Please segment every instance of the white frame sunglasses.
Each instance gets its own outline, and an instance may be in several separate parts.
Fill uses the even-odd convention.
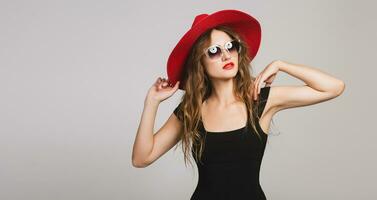
[[[210,47],[204,49],[202,53],[206,55],[206,57],[212,60],[217,60],[223,56],[225,50],[227,53],[231,54],[232,48],[238,48],[237,53],[240,53],[241,51],[241,40],[239,39],[234,39],[232,40],[227,42],[222,46],[218,44],[211,45]],[[219,49],[220,51],[220,56],[218,53]],[[227,46],[231,44],[231,46],[229,47]],[[211,54],[213,55],[210,55]]]

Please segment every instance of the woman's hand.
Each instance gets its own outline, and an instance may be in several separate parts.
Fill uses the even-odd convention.
[[[275,78],[279,70],[280,60],[276,60],[271,63],[258,75],[254,81],[254,90],[253,92],[254,100],[257,100],[258,97],[261,89],[262,83],[264,82],[267,84],[264,86],[270,86]]]
[[[167,79],[159,77],[149,90],[147,95],[147,99],[155,102],[160,103],[174,94],[177,90],[179,85],[179,80],[174,86],[174,88],[172,85]]]

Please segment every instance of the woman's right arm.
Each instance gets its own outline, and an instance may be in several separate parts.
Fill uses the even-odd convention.
[[[170,87],[163,79],[159,79],[150,90],[144,102],[144,108],[139,126],[137,132],[134,143],[132,157],[132,166],[140,168],[146,167],[151,164],[179,142],[182,131],[182,125],[179,119],[172,113],[163,126],[154,134],[153,130],[158,107],[161,102],[172,95],[178,88],[178,82],[174,87]]]

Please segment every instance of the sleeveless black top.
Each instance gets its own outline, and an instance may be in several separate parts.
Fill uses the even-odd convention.
[[[262,140],[260,140],[253,129],[247,126],[237,129],[224,132],[209,132],[205,130],[202,121],[200,124],[200,134],[203,134],[205,141],[201,163],[193,156],[197,165],[199,174],[198,183],[195,190],[190,199],[191,200],[207,200],[211,199],[222,200],[266,200],[266,197],[260,185],[259,178],[260,168],[268,136],[261,128],[259,123],[256,123],[256,127],[260,131]],[[267,101],[270,87],[262,87],[259,95],[260,105],[258,115],[261,116]],[[174,109],[174,114],[182,121],[179,105]],[[195,152],[193,148],[192,153]]]

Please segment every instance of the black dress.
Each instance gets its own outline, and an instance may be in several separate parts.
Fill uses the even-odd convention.
[[[259,178],[260,168],[268,136],[261,128],[259,123],[255,124],[261,134],[262,142],[255,133],[252,128],[245,126],[241,128],[224,132],[206,132],[202,122],[200,124],[200,134],[204,134],[205,140],[205,145],[201,162],[195,159],[198,169],[199,177],[197,187],[189,200],[208,200],[212,199],[221,200],[265,200],[266,197],[260,185]],[[260,97],[261,102],[259,112],[260,117],[266,104],[270,88],[269,86],[261,88]],[[179,106],[173,111],[177,117],[182,120]],[[195,152],[193,148],[192,153]]]

